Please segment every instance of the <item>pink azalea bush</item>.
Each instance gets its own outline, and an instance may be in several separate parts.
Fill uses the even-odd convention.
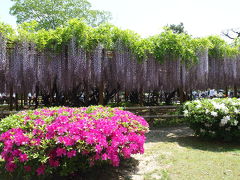
[[[62,107],[54,108],[48,108],[19,112],[19,113],[8,117],[2,120],[0,126],[1,135],[0,136],[0,146],[1,156],[4,161],[5,170],[13,174],[16,171],[22,171],[24,175],[40,175],[58,173],[62,175],[67,175],[96,164],[105,162],[119,167],[120,158],[130,158],[132,154],[143,153],[144,151],[145,134],[148,130],[148,124],[143,118],[117,108],[110,108],[98,106],[91,106],[93,107],[73,108]]]

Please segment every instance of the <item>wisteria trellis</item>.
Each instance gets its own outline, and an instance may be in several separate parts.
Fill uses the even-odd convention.
[[[197,64],[188,67],[182,62],[180,58],[172,58],[166,57],[162,64],[150,56],[141,62],[137,61],[137,58],[119,41],[115,44],[115,48],[110,54],[100,45],[90,52],[78,47],[75,38],[70,41],[68,45],[63,46],[62,51],[58,52],[47,50],[39,52],[36,49],[34,44],[25,42],[15,43],[11,49],[7,49],[6,40],[0,36],[0,93],[8,93],[11,87],[14,93],[35,93],[36,86],[49,93],[55,84],[60,92],[66,92],[70,91],[74,88],[84,89],[98,87],[102,85],[106,88],[113,89],[118,87],[122,90],[129,91],[137,91],[142,92],[152,90],[157,90],[170,91],[181,87],[186,90],[213,88],[219,88],[239,86],[240,82],[240,58],[231,58],[217,59],[209,58],[207,49],[200,51],[197,55],[199,60]]]

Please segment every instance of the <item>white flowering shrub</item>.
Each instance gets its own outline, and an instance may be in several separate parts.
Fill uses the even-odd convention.
[[[240,99],[232,98],[226,98],[220,99],[214,98],[216,99],[205,99],[186,102],[183,107],[184,111],[183,112],[186,120],[189,124],[191,128],[195,131],[195,134],[201,136],[221,139],[226,140],[233,140],[239,139],[240,135]]]

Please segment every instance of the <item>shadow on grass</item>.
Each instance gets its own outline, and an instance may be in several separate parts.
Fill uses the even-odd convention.
[[[235,151],[240,153],[240,143],[234,142],[226,142],[214,140],[206,139],[195,136],[194,135],[192,130],[188,127],[184,126],[185,127],[179,126],[181,127],[165,128],[161,128],[157,130],[151,130],[147,135],[147,142],[171,142],[176,143],[180,146],[188,148],[201,150],[205,151],[220,152]]]

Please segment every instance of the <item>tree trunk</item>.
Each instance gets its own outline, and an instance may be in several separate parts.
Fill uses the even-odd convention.
[[[9,103],[9,108],[11,112],[13,109],[13,88],[11,85],[10,90]]]
[[[99,105],[104,105],[104,87],[103,83],[101,83],[99,89]]]
[[[35,109],[37,109],[39,104],[38,100],[39,92],[39,88],[37,84],[36,86],[36,91],[35,104]]]
[[[228,87],[225,87],[225,92],[227,98],[228,96]]]
[[[234,85],[234,97],[237,97],[237,87],[238,86]]]
[[[16,92],[15,101],[15,108],[17,112],[19,108],[18,107],[18,94]]]

